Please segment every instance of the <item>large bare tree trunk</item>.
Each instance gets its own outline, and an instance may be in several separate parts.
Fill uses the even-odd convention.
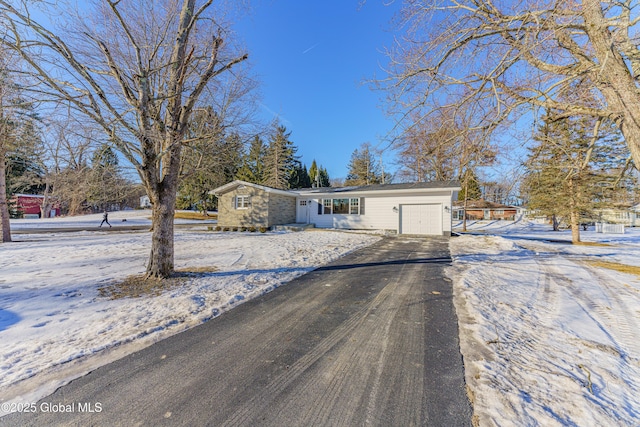
[[[0,242],[11,242],[11,236],[9,214],[6,192],[6,177],[5,173],[6,167],[4,150],[0,149],[0,224],[1,238]]]
[[[162,181],[146,189],[152,204],[152,244],[149,262],[147,266],[146,278],[165,278],[174,273],[174,216],[179,173],[179,164],[181,144],[173,144],[172,155],[168,157],[165,167]]]
[[[157,278],[168,277],[174,270],[174,220],[175,198],[166,195],[153,204],[152,211],[152,242],[151,251],[146,276],[148,278]]]
[[[620,45],[620,31],[610,31],[610,19],[604,16],[600,0],[585,0],[582,7],[586,25],[585,30],[593,46],[599,65],[596,84],[605,97],[610,109],[614,112],[613,116],[619,125],[631,154],[636,167],[640,169],[640,98],[640,94],[634,74],[616,46],[624,51],[626,45]],[[637,46],[633,54],[637,54]],[[640,58],[632,57],[636,61]]]

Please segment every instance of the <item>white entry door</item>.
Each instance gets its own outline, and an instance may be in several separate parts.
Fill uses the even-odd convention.
[[[400,219],[401,223],[400,232],[402,234],[439,235],[443,235],[442,224],[442,204],[420,204],[418,205],[401,205],[400,214]]]
[[[300,200],[300,198],[297,202],[298,204],[297,208],[296,221],[298,223],[306,223],[306,224],[310,223],[310,209],[311,201],[307,200]]]

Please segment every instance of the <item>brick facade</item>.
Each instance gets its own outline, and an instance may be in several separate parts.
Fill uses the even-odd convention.
[[[296,219],[296,199],[294,195],[288,196],[268,192],[256,187],[245,186],[244,188],[236,188],[219,196],[218,203],[218,225],[222,227],[270,227],[274,225],[278,225],[294,223]],[[236,198],[239,196],[249,196],[249,206],[246,208],[236,208]]]

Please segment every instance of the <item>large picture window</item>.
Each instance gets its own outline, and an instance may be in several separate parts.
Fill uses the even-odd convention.
[[[333,199],[333,213],[336,214],[349,214],[349,199]]]
[[[359,215],[364,215],[364,198],[345,198],[343,199],[324,199],[318,200],[318,215],[324,214]]]

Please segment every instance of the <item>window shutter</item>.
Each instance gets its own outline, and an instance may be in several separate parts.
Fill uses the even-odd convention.
[[[232,209],[237,209],[236,198],[234,195],[231,200],[232,202]]]
[[[323,204],[322,199],[318,199],[318,208],[317,213],[318,215],[322,215],[323,211]]]
[[[364,215],[365,213],[365,199],[366,198],[362,197],[360,199],[360,215]]]

